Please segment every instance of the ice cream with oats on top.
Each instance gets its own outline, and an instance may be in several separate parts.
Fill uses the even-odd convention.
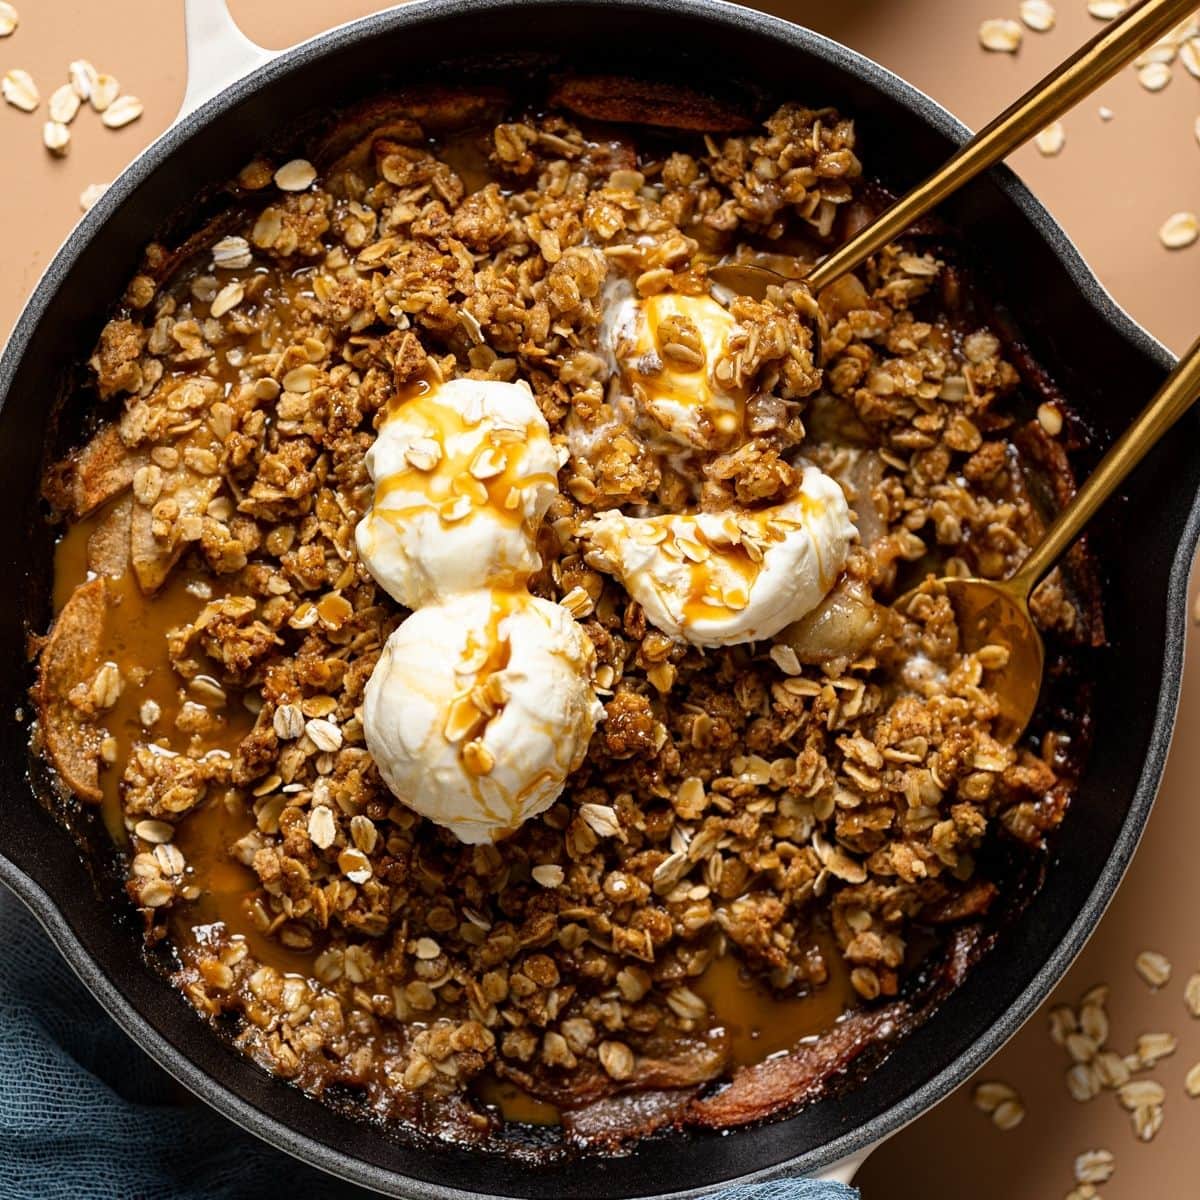
[[[404,621],[389,639],[367,685],[364,704],[365,737],[382,777],[398,799],[470,844],[490,842],[547,809],[560,794],[568,774],[580,765],[603,710],[590,684],[595,651],[585,633],[563,607],[520,591],[473,591],[423,608]]]
[[[366,686],[363,713],[365,740],[385,783],[402,802],[470,844],[493,841],[550,806],[583,758],[602,709],[590,684],[595,650],[566,609],[528,593],[528,579],[541,565],[536,546],[537,529],[557,490],[558,453],[549,438],[548,427],[527,385],[463,378],[440,384],[416,384],[386,416],[365,462],[375,484],[372,506],[355,531],[360,557],[378,583],[413,612],[390,637]]]
[[[584,529],[590,565],[616,576],[643,608],[648,621],[667,634],[709,648],[769,638],[816,607],[837,581],[856,531],[840,486],[816,467],[805,467],[796,493],[785,502],[762,509],[635,517],[613,510],[599,514]]]
[[[374,483],[373,504],[356,529],[357,552],[375,580],[398,602],[411,609],[476,588],[519,586],[542,565],[535,546],[536,530],[557,491],[558,453],[550,440],[548,426],[526,384],[463,378],[436,385],[421,384],[386,416],[365,462]]]

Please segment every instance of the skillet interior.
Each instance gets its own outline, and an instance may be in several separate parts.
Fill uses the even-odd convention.
[[[180,996],[143,964],[131,922],[115,922],[111,902],[95,890],[74,843],[36,799],[25,776],[27,725],[15,720],[0,725],[0,754],[8,767],[1,782],[0,873],[35,909],[85,980],[141,1044],[193,1089],[245,1126],[322,1167],[397,1195],[638,1196],[685,1192],[776,1168],[813,1170],[897,1127],[948,1091],[1011,1034],[1052,986],[1097,920],[1137,843],[1165,757],[1181,671],[1185,575],[1197,532],[1200,464],[1187,448],[1200,423],[1193,413],[1097,523],[1092,543],[1104,570],[1111,646],[1102,657],[1106,686],[1095,701],[1096,745],[1058,842],[1057,860],[1042,891],[960,990],[858,1090],[820,1102],[789,1120],[723,1137],[679,1137],[647,1145],[628,1157],[537,1170],[444,1147],[413,1147],[335,1113],[265,1074],[214,1038]],[[229,177],[262,145],[280,149],[305,118],[414,77],[447,78],[446,57],[476,56],[470,73],[528,71],[528,56],[584,68],[660,76],[665,66],[693,83],[756,92],[758,80],[781,80],[778,97],[834,105],[857,118],[869,173],[899,191],[945,157],[964,131],[941,110],[885,72],[824,39],[761,15],[715,3],[586,3],[429,0],[355,23],[277,60],[167,135],[94,209],[43,280],[0,365],[0,468],[19,509],[0,532],[0,561],[20,595],[0,615],[0,701],[9,713],[27,705],[26,633],[47,626],[50,540],[36,499],[47,418],[70,384],[150,236],[188,229],[205,186]],[[1032,349],[1106,445],[1162,379],[1170,358],[1110,303],[1048,217],[1011,176],[1003,172],[974,185],[946,212],[962,231],[985,287],[1009,306]]]

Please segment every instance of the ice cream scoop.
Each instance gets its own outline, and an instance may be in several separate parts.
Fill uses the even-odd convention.
[[[549,807],[561,792],[567,776],[580,765],[603,709],[590,684],[595,649],[566,609],[521,590],[474,590],[422,608],[406,619],[390,637],[365,690],[364,727],[367,746],[386,784],[402,802],[472,844],[493,841]]]
[[[805,467],[795,494],[785,502],[764,509],[635,517],[614,510],[599,514],[583,528],[590,564],[617,577],[645,612],[647,620],[666,634],[706,647],[731,645],[770,637],[814,608],[832,588],[845,562],[855,530],[844,495],[836,482],[817,468]]]
[[[649,421],[673,442],[706,450],[725,448],[737,439],[743,430],[745,398],[734,379],[734,363],[728,352],[728,342],[737,325],[728,311],[711,296],[663,292],[645,298],[637,296],[627,282],[619,279],[606,299],[606,315],[599,337],[601,349],[614,369],[613,401],[626,420],[644,425]]]
[[[549,428],[526,384],[464,378],[436,385],[424,385],[387,415],[365,460],[375,487],[371,507],[355,530],[359,556],[375,579],[400,604],[413,609],[452,595],[480,588],[517,586],[541,566],[535,540],[537,528],[557,490],[558,453],[550,441]]]

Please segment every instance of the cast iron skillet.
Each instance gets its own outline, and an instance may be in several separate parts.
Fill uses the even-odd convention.
[[[75,844],[30,786],[25,720],[0,722],[0,876],[32,909],[83,980],[134,1040],[200,1097],[254,1133],[321,1168],[396,1196],[622,1197],[696,1194],[723,1182],[817,1170],[880,1139],[936,1102],[995,1051],[1050,991],[1097,922],[1129,861],[1150,810],[1168,747],[1181,674],[1187,572],[1200,523],[1199,413],[1191,413],[1095,524],[1092,545],[1103,568],[1110,647],[1104,652],[1094,747],[1044,888],[960,989],[859,1088],[812,1105],[791,1119],[720,1136],[672,1136],[625,1157],[538,1169],[449,1147],[413,1144],[341,1115],[269,1076],[221,1042],[164,979],[147,968],[129,922],[90,875]],[[14,590],[0,617],[0,710],[28,712],[27,633],[47,627],[51,543],[38,498],[42,449],[55,402],[68,391],[150,236],[186,231],[206,188],[231,176],[263,145],[280,151],[303,119],[400,80],[462,77],[458,55],[527,74],[531,55],[580,68],[657,76],[666,69],[717,88],[780,81],[781,97],[835,105],[856,118],[870,173],[900,191],[942,160],[967,131],[936,104],[875,64],[802,28],[712,0],[427,0],[347,25],[277,58],[176,125],[118,180],[65,244],[31,299],[0,362],[0,467],[10,516],[0,529],[0,572]],[[1007,170],[975,182],[949,209],[988,288],[1014,312],[1033,350],[1105,446],[1162,380],[1171,356],[1114,305],[1043,208]]]

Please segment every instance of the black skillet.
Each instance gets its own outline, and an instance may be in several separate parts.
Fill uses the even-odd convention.
[[[68,834],[31,783],[26,719],[1,723],[0,877],[32,909],[79,975],[132,1038],[197,1095],[250,1131],[320,1168],[395,1196],[633,1197],[700,1194],[721,1183],[820,1170],[859,1152],[927,1109],[986,1060],[1037,1007],[1066,969],[1103,913],[1132,855],[1151,808],[1171,735],[1182,667],[1187,573],[1199,530],[1200,414],[1191,412],[1094,523],[1090,541],[1102,567],[1110,645],[1102,652],[1093,751],[1056,846],[1046,884],[959,990],[862,1085],[812,1105],[789,1119],[720,1136],[680,1135],[658,1140],[625,1157],[543,1167],[393,1136],[311,1100],[229,1049],[144,960],[132,925],[105,879],[85,865],[77,838],[103,845],[102,830],[85,822]],[[0,622],[0,709],[28,717],[28,634],[47,627],[52,539],[37,494],[49,424],[152,235],[175,242],[199,221],[210,186],[231,176],[263,146],[279,154],[312,119],[362,95],[422,79],[529,78],[550,65],[687,79],[696,85],[783,99],[835,105],[856,119],[869,171],[894,192],[903,191],[945,158],[968,132],[935,103],[873,63],[800,27],[712,0],[423,0],[332,31],[268,62],[175,125],[123,174],[73,233],[36,289],[0,362],[0,469],[10,514],[0,530],[0,573],[14,588]],[[1012,312],[1031,349],[1104,447],[1156,389],[1172,357],[1116,306],[1042,207],[1007,170],[996,170],[957,195],[944,214],[957,226],[982,285]]]

